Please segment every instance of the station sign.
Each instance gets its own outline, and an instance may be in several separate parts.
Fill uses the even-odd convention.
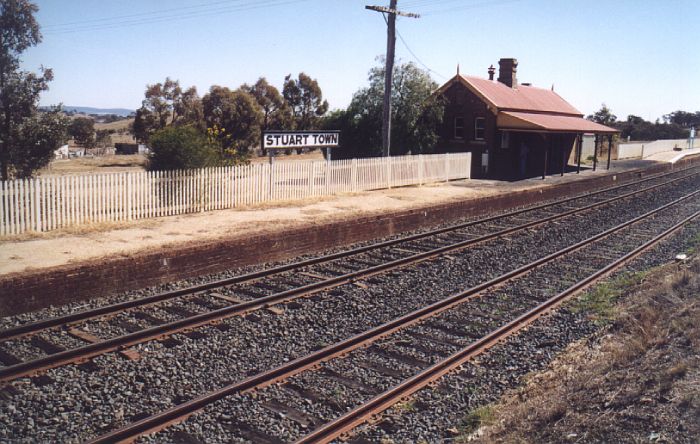
[[[339,146],[340,131],[265,131],[262,135],[262,147],[264,150],[277,149],[311,148],[330,148]]]

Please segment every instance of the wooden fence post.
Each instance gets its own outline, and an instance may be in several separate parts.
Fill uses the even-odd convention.
[[[357,176],[358,174],[357,159],[355,158],[352,159],[351,168],[351,180],[352,192],[357,192],[358,190],[358,178]]]
[[[444,160],[445,172],[445,181],[448,182],[449,182],[449,153],[445,153],[444,156],[445,156]]]
[[[40,206],[41,202],[40,189],[39,178],[33,179],[35,187],[34,188],[34,197],[35,225],[35,229],[37,232],[41,232],[41,208]]]
[[[387,188],[390,189],[392,184],[392,174],[391,167],[391,156],[386,156],[388,157],[384,157],[386,163],[387,175]]]
[[[419,154],[418,157],[418,185],[421,186],[423,185],[424,163],[423,154]]]
[[[131,172],[127,172],[127,182],[126,186],[127,198],[127,220],[131,221],[132,219],[132,195],[133,191],[132,182],[132,177]]]

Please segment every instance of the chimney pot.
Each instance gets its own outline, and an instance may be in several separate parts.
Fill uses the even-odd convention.
[[[511,88],[517,88],[517,77],[516,77],[518,61],[514,58],[503,58],[499,60],[499,76],[497,80],[502,83]]]
[[[493,81],[494,79],[495,71],[496,71],[493,65],[490,65],[490,67],[488,69],[489,80]]]

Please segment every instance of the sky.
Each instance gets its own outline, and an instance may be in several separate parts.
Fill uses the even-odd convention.
[[[280,89],[286,75],[304,72],[317,80],[332,109],[347,107],[355,91],[367,85],[367,73],[386,52],[386,26],[382,14],[364,9],[365,4],[388,6],[387,0],[81,0],[34,0],[39,7],[38,18],[44,41],[22,54],[23,69],[36,71],[40,66],[52,68],[55,78],[41,98],[41,105],[58,104],[77,106],[139,108],[146,85],[164,81],[167,76],[179,80],[183,87],[196,86],[201,96],[214,84],[236,88],[244,83],[252,83],[262,76]],[[700,111],[700,58],[696,50],[700,35],[700,0],[398,0],[398,9],[421,14],[421,18],[398,18],[396,56],[403,62],[411,61],[428,70],[439,85],[455,75],[458,64],[462,74],[486,77],[489,64],[498,67],[498,58],[518,58],[518,81],[554,90],[586,115],[595,112],[604,103],[622,120],[632,113],[652,121],[675,110]]]

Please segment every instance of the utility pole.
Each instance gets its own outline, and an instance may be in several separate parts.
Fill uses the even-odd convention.
[[[420,18],[418,14],[402,12],[397,10],[397,0],[390,0],[390,7],[374,6],[365,6],[366,9],[388,14],[387,27],[387,44],[385,74],[385,81],[383,111],[382,130],[382,140],[383,156],[390,156],[391,108],[391,100],[392,80],[395,50],[395,24],[397,15],[414,18]]]

